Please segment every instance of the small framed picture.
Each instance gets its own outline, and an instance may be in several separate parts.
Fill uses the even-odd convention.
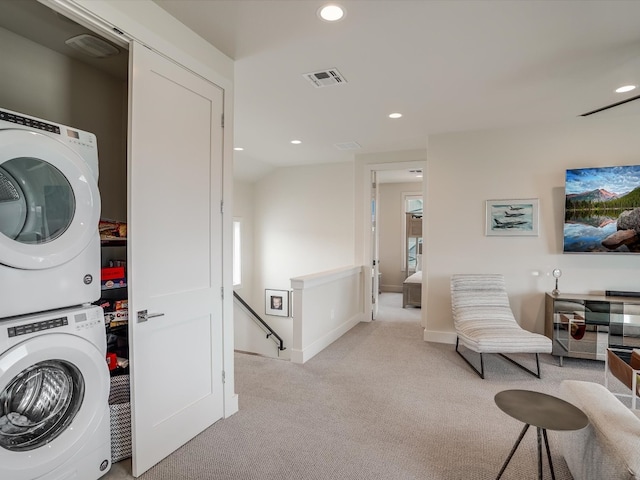
[[[285,290],[281,290],[265,289],[265,314],[270,315],[288,317],[290,316],[289,307],[289,291]]]
[[[539,203],[538,199],[508,199],[504,200],[486,200],[486,236],[538,236],[538,231]]]

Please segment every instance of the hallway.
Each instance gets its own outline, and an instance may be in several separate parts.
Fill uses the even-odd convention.
[[[420,323],[421,319],[421,308],[413,307],[402,308],[402,293],[384,292],[379,295],[379,309],[375,321],[384,322],[411,322]]]

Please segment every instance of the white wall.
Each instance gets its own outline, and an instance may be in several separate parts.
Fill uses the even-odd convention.
[[[449,280],[452,273],[504,273],[515,316],[523,327],[540,333],[544,331],[544,292],[553,289],[553,278],[548,276],[553,268],[561,268],[560,290],[569,293],[602,293],[605,289],[639,291],[638,273],[640,266],[640,255],[588,254],[562,254],[562,242],[565,169],[572,168],[636,164],[640,163],[640,116],[602,116],[579,118],[566,123],[534,127],[436,135],[429,137],[427,180],[425,209],[426,235],[423,262],[428,288],[426,305],[428,312],[423,318],[426,340],[454,342],[450,302]],[[540,198],[539,237],[485,237],[484,232],[486,199]]]
[[[285,341],[285,346],[290,347],[292,343],[292,318],[264,315],[264,289],[291,290],[291,278],[320,272],[354,264],[354,172],[352,163],[333,164],[278,168],[254,184],[254,253],[252,294],[246,300]]]
[[[291,360],[295,363],[303,363],[310,359],[363,320],[364,310],[364,274],[370,270],[361,266],[351,266],[292,279],[294,316],[293,343],[291,350]]]
[[[264,308],[262,303],[253,304],[254,236],[254,184],[235,180],[234,184],[233,217],[241,222],[241,234],[242,282],[240,286],[235,286],[234,290],[264,319]],[[290,354],[290,350],[278,351],[277,345],[272,338],[266,338],[266,332],[238,302],[234,302],[234,349],[240,351],[256,353],[266,356],[288,359]]]
[[[402,284],[406,276],[403,270],[404,257],[405,229],[404,219],[405,215],[404,199],[403,194],[422,194],[422,182],[413,183],[387,183],[379,185],[378,233],[379,237],[379,254],[381,278],[381,290],[389,292],[402,292]]]
[[[255,203],[256,263],[263,268],[256,268],[256,280],[272,286],[267,288],[288,288],[290,278],[318,272],[353,264],[354,208],[354,196],[353,189],[354,177],[353,166],[350,162],[334,164],[281,168],[268,175],[255,184]]]

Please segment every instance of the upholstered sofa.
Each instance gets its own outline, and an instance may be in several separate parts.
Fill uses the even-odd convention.
[[[581,430],[559,433],[561,450],[574,480],[640,480],[640,412],[631,410],[603,386],[596,383],[571,380],[562,381],[560,390],[562,398],[580,408],[588,416],[589,424]]]

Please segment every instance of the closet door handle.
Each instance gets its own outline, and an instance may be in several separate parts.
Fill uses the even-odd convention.
[[[160,317],[166,315],[163,313],[154,313],[148,314],[148,310],[142,310],[137,312],[137,319],[138,323],[142,323],[147,321],[147,320],[151,318]]]

